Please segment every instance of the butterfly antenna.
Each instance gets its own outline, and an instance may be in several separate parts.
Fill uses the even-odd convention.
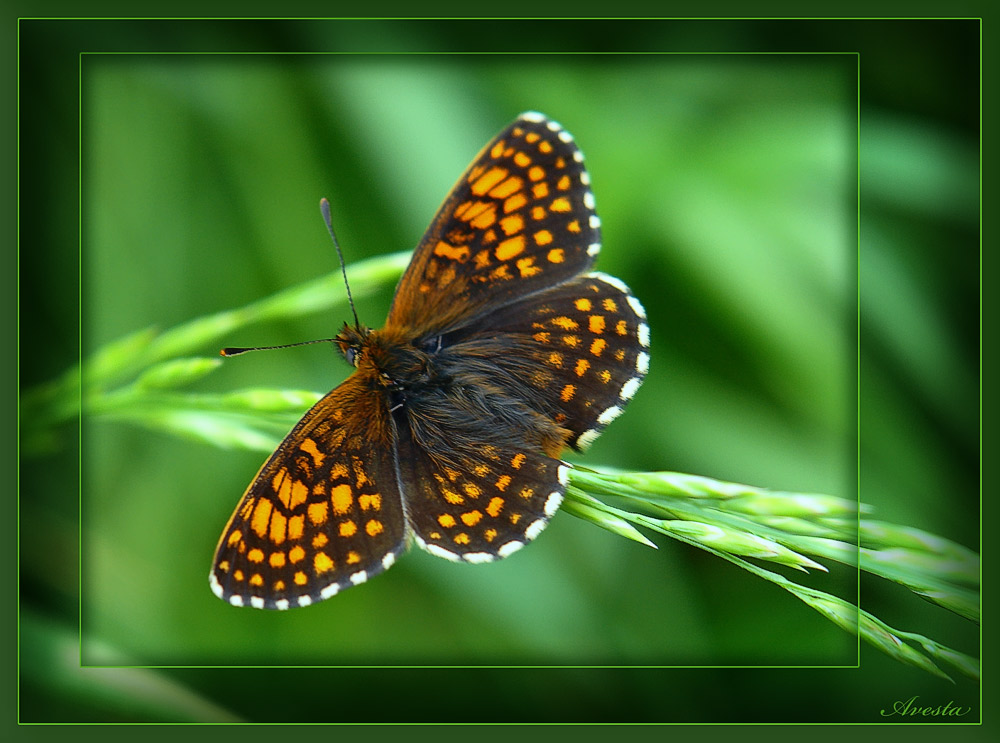
[[[346,272],[345,262],[332,223],[329,201],[325,198],[321,198],[320,205],[321,211],[329,233],[336,249],[341,269],[349,303],[355,322],[355,327],[360,330],[361,326],[357,315]]]
[[[333,342],[337,340],[336,338],[329,338],[327,339],[319,339],[294,343],[270,346],[258,347],[228,347],[221,349],[220,355],[227,357],[234,356],[253,351],[282,349],[312,344],[318,343]]]

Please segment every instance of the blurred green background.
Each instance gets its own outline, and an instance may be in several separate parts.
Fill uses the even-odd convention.
[[[570,130],[586,154],[604,234],[598,268],[624,279],[646,306],[652,333],[652,372],[627,411],[580,461],[591,466],[674,470],[780,489],[856,497],[860,330],[861,498],[885,518],[977,546],[976,413],[976,138],[959,111],[943,119],[887,98],[861,101],[861,257],[857,251],[858,59],[857,55],[84,55],[80,62],[82,241],[80,264],[83,356],[148,325],[165,328],[250,302],[338,268],[316,204],[325,195],[348,262],[413,247],[470,157],[521,110],[542,110]],[[316,607],[282,614],[233,609],[211,595],[206,578],[218,534],[265,454],[213,448],[142,429],[84,420],[79,504],[74,470],[42,465],[42,452],[24,451],[34,498],[21,504],[22,637],[43,664],[72,650],[79,590],[83,665],[158,666],[391,665],[854,666],[856,641],[786,594],[698,551],[662,539],[656,552],[560,513],[531,548],[495,565],[454,565],[414,550],[387,573]],[[527,686],[558,693],[506,711],[468,709],[459,719],[867,719],[875,713],[868,686],[816,672],[815,707],[790,710],[776,700],[761,708],[753,672],[561,671]],[[265,696],[253,671],[175,671],[127,669],[121,694],[28,671],[21,715],[97,719],[380,720],[374,701],[333,709],[303,671],[269,676],[281,691]],[[349,371],[326,347],[317,346],[231,360],[193,389],[216,392],[261,385],[327,391]],[[977,655],[977,629],[882,583],[863,583],[864,606],[890,623]],[[258,345],[328,337],[349,314],[343,309],[294,322],[262,324],[227,339],[226,345]],[[329,26],[262,24],[231,36],[286,48],[316,48]],[[865,671],[900,680],[906,695],[938,692],[942,683],[864,650]],[[354,674],[393,693],[423,683],[418,671]],[[357,304],[362,321],[378,328],[391,300],[392,283]],[[399,37],[434,48],[448,29],[395,25]],[[56,351],[46,351],[23,378],[38,383],[63,371]],[[390,717],[440,719],[417,701],[429,688],[395,704]],[[836,570],[812,584],[853,598],[856,576]],[[736,708],[721,712],[698,691],[723,679]],[[510,671],[483,681],[505,700],[528,672]],[[75,297],[54,287],[52,315],[75,316]],[[21,280],[45,294],[46,276],[28,259]],[[347,41],[350,30],[335,27],[322,45]],[[29,537],[44,523],[57,546]],[[54,247],[72,273],[75,251]],[[45,127],[25,135],[24,149],[45,135]],[[76,448],[69,430],[55,452]],[[82,514],[77,585],[77,505]],[[44,246],[56,228],[47,226],[36,237]]]

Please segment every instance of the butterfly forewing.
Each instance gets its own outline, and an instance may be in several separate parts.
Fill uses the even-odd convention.
[[[590,268],[600,248],[600,223],[594,209],[594,200],[581,152],[569,134],[559,124],[535,112],[522,115],[495,138],[481,152],[455,186],[422,239],[399,286],[386,324],[430,331],[447,330],[524,295],[566,280]]]
[[[392,464],[389,432],[376,430],[389,419],[377,409],[383,402],[368,390],[361,390],[362,382],[356,374],[313,406],[265,463],[244,496],[223,533],[216,552],[210,583],[218,596],[234,604],[277,609],[303,606],[328,597],[389,567],[405,545],[406,534],[403,508]]]

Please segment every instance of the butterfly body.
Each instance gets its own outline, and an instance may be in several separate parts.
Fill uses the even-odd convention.
[[[642,307],[618,279],[589,271],[599,248],[599,225],[580,152],[563,128],[539,114],[523,114],[481,152],[445,201],[399,283],[385,327],[379,330],[345,324],[334,342],[355,372],[307,412],[257,474],[222,534],[210,578],[215,594],[236,605],[283,609],[324,599],[389,567],[412,538],[430,553],[455,561],[486,562],[512,554],[538,535],[562,501],[569,467],[558,458],[567,447],[584,450],[633,396],[648,368],[648,329]]]

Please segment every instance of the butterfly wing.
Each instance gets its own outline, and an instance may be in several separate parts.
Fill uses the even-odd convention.
[[[567,465],[539,452],[528,425],[510,425],[509,417],[533,413],[513,410],[517,402],[509,399],[489,399],[492,393],[499,398],[502,393],[481,387],[475,390],[467,388],[461,392],[449,391],[410,404],[405,411],[406,425],[399,425],[398,463],[406,498],[407,520],[419,546],[437,556],[456,561],[485,562],[509,556],[538,535],[561,504],[567,481]],[[481,416],[469,416],[471,406],[487,405]]]
[[[415,251],[410,265],[399,282],[386,326],[421,330],[421,334],[446,332],[517,298],[569,279],[590,268],[600,247],[600,226],[581,153],[568,133],[557,123],[537,113],[524,113],[486,145],[454,187]]]
[[[464,338],[450,349],[456,354],[487,358],[494,369],[494,382],[503,385],[507,396],[523,399],[534,409],[543,413],[555,424],[570,431],[564,443],[577,450],[585,450],[620,413],[638,389],[649,369],[649,332],[643,307],[620,280],[602,273],[591,273],[507,306],[463,330]],[[491,349],[501,337],[503,348]]]
[[[356,373],[310,409],[261,468],[227,524],[218,545],[210,577],[212,589],[222,599],[239,606],[276,609],[304,606],[328,597],[389,567],[405,547],[406,531],[402,501],[392,461],[390,412],[383,398],[366,387]]]

